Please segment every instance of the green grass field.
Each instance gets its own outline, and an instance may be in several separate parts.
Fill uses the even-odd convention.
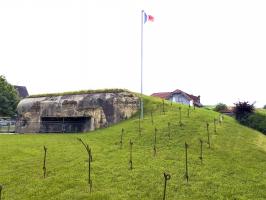
[[[138,200],[142,199],[157,200],[163,199],[164,172],[169,173],[171,178],[167,183],[167,190],[166,199],[189,199],[193,200],[202,199],[246,199],[253,200],[266,199],[266,137],[261,133],[240,125],[232,118],[225,116],[222,125],[217,124],[217,133],[214,132],[213,119],[219,117],[218,113],[204,109],[191,110],[190,117],[187,116],[187,106],[181,106],[183,127],[179,126],[179,104],[165,105],[166,114],[162,114],[162,102],[154,98],[145,97],[145,117],[141,124],[141,136],[139,132],[139,121],[137,116],[133,118],[113,126],[84,134],[35,134],[13,135],[0,135],[0,183],[3,187],[2,194],[2,200],[29,200],[60,199],[77,200],[86,199],[103,200],[107,199],[118,200],[123,199]],[[76,138],[80,137],[91,146],[93,159],[92,166],[92,193],[89,192],[88,182],[88,169],[87,154],[84,147]],[[184,177],[185,173],[185,152],[184,145],[185,141],[189,144],[188,153],[188,164],[189,182],[187,183]],[[44,153],[43,148],[44,144],[48,148],[47,161],[47,178],[43,178],[42,166]],[[133,140],[133,170],[129,169],[129,139]],[[209,150],[207,142],[206,121],[210,123],[211,147]],[[153,145],[154,141],[154,132],[155,126],[158,130],[157,135],[157,153],[154,157]],[[203,163],[199,160],[200,152],[200,144],[199,139],[203,139]],[[125,129],[122,150],[119,143],[122,127]],[[150,111],[153,110],[154,123],[152,126]],[[170,122],[170,138],[168,128],[168,122]]]
[[[256,111],[259,113],[266,115],[266,109],[257,109]]]

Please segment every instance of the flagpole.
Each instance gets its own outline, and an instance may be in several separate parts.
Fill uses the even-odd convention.
[[[143,18],[144,10],[142,10],[141,13],[141,102],[140,100],[141,114],[140,112],[141,116],[141,119],[143,119],[143,25],[144,21]]]

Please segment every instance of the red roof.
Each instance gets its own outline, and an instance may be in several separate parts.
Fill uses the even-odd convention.
[[[150,96],[160,97],[161,98],[167,99],[171,96],[171,92],[162,92],[158,93],[154,93]]]
[[[192,100],[196,102],[199,101],[199,97],[189,94],[187,94],[191,99]]]
[[[177,89],[172,92],[170,93],[185,93],[181,90]]]

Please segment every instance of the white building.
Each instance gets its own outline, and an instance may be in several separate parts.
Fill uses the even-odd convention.
[[[194,105],[200,107],[204,106],[200,103],[200,96],[195,96],[182,91],[178,89],[174,90],[176,91],[170,92],[165,92],[153,93],[151,96],[159,97],[173,102],[180,103],[188,105]]]

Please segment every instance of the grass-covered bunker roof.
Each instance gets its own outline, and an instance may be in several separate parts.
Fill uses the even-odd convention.
[[[86,94],[106,93],[115,93],[128,92],[133,93],[126,89],[122,89],[114,88],[112,89],[105,89],[89,90],[72,91],[71,91],[59,93],[51,93],[41,94],[31,95],[26,98],[48,97],[59,96],[73,95]]]

